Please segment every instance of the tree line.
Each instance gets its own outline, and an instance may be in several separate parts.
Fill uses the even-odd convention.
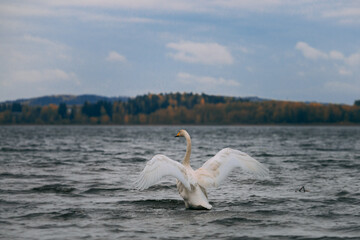
[[[360,124],[360,100],[355,101],[354,105],[328,104],[281,101],[264,101],[254,102],[240,98],[187,93],[171,93],[169,94],[148,94],[132,98],[126,101],[118,101],[114,102],[100,101],[93,103],[86,102],[82,105],[50,104],[46,106],[33,106],[17,103],[0,104],[0,124],[245,124]]]

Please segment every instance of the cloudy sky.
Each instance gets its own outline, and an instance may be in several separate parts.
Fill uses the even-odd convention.
[[[0,101],[54,94],[83,94],[88,93],[109,96],[135,96],[139,94],[167,92],[189,92],[236,96],[257,96],[271,99],[328,102],[352,104],[355,99],[360,99],[360,1],[356,0],[237,0],[56,0],[1,0],[0,5]]]

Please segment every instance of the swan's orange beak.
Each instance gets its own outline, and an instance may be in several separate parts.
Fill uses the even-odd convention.
[[[175,137],[180,137],[180,131],[179,131]]]

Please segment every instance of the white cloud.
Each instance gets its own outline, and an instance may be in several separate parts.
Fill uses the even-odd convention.
[[[2,54],[0,61],[2,64],[0,73],[1,77],[0,82],[0,87],[4,93],[1,92],[2,98],[10,98],[23,95],[39,93],[39,89],[42,89],[44,94],[47,91],[58,91],[67,87],[69,92],[80,85],[80,81],[75,73],[76,67],[71,63],[72,55],[72,48],[58,41],[54,41],[37,35],[26,34],[18,36],[6,38],[0,47]]]
[[[27,56],[28,59],[33,58],[34,60],[33,64],[36,65],[40,64],[40,62],[47,63],[54,61],[61,60],[71,60],[70,52],[71,48],[64,44],[40,37],[31,35],[25,35],[17,44],[22,46],[20,47],[14,47],[15,50],[12,52],[17,52],[17,55]],[[20,61],[17,65],[21,64]]]
[[[176,60],[191,63],[199,63],[209,65],[226,65],[231,64],[234,62],[233,58],[231,54],[226,47],[221,45],[217,43],[203,43],[187,41],[182,41],[175,43],[167,43],[166,47],[175,51],[176,52],[168,53],[169,56]]]
[[[355,54],[351,54],[347,59],[346,57],[346,61],[349,65],[353,66],[360,65],[360,53],[353,53]]]
[[[199,0],[174,0],[170,1],[166,0],[139,0],[135,1],[121,0],[104,0],[100,1],[96,0],[79,0],[75,1],[71,0],[54,0],[50,1],[44,0],[37,0],[37,1],[50,6],[61,7],[84,7],[121,9],[144,10],[152,10],[157,12],[161,11],[192,12],[196,12],[217,13],[221,10],[232,10],[237,11],[242,10],[256,12],[266,12],[273,11],[283,6],[292,7],[293,5],[293,1],[285,0],[240,0],[242,1],[234,0],[209,0],[205,1]],[[300,0],[298,5],[304,4]]]
[[[106,59],[106,60],[112,62],[125,62],[127,61],[126,57],[120,54],[115,51],[111,51],[111,53],[110,51]]]
[[[208,86],[234,86],[232,87],[240,86],[240,83],[234,80],[229,79],[225,79],[221,77],[220,78],[216,78],[207,76],[198,76],[183,72],[181,72],[177,74],[177,80],[182,83],[187,84],[191,84],[196,83]]]
[[[247,71],[252,73],[256,71],[255,70],[253,67],[249,66],[247,66],[246,69]]]
[[[141,17],[137,17],[131,16],[131,17],[115,15],[99,13],[99,11],[95,12],[87,8],[73,8],[78,6],[81,7],[87,7],[86,3],[76,4],[68,4],[64,0],[64,4],[52,4],[53,1],[47,1],[39,5],[35,3],[31,4],[0,4],[0,16],[5,16],[4,21],[9,18],[19,18],[23,17],[27,18],[31,17],[58,18],[66,18],[73,17],[85,22],[91,21],[104,22],[136,23],[161,23],[162,21],[154,19]],[[103,5],[109,7],[107,8],[112,8],[111,5]],[[88,6],[97,6],[91,4]]]
[[[360,53],[354,53],[346,57],[343,53],[339,51],[333,50],[328,53],[322,51],[312,47],[307,44],[308,43],[302,42],[298,42],[294,48],[300,51],[301,51],[304,57],[309,59],[316,60],[318,59],[333,60],[339,61],[352,67],[360,65]]]
[[[239,46],[237,49],[242,52],[242,53],[247,54],[251,52],[249,49],[249,48],[243,46]]]
[[[327,54],[308,45],[307,43],[303,42],[298,42],[295,47],[297,50],[301,51],[304,56],[304,57],[315,60],[318,59],[327,59],[328,57],[328,55]]]
[[[1,15],[27,17],[56,17],[70,15],[77,17],[74,13],[77,11],[66,11],[71,8],[84,9],[97,9],[102,8],[106,9],[127,10],[151,11],[158,12],[173,12],[212,13],[218,14],[220,10],[235,10],[233,11],[243,10],[255,12],[259,12],[270,11],[270,9],[275,9],[285,3],[284,0],[259,0],[255,1],[251,0],[244,0],[240,1],[234,0],[209,0],[205,2],[204,1],[184,0],[174,0],[170,1],[166,0],[138,0],[134,1],[124,0],[104,0],[100,1],[96,0],[41,0],[37,0],[30,2],[12,4],[6,3],[0,4],[0,11]],[[100,21],[104,20],[105,16],[95,14],[90,18],[94,19],[100,16]],[[120,18],[113,17],[112,20]],[[91,15],[91,11],[89,11],[89,16]]]
[[[104,0],[100,1],[96,0],[80,0],[76,1],[70,0],[55,0],[49,1],[43,0],[39,0],[40,2],[54,6],[69,7],[69,6],[76,7],[91,7],[127,9],[152,10],[156,10],[189,11],[196,11],[192,8],[199,5],[199,3],[195,1],[185,0],[175,0],[171,1],[163,0],[139,0],[135,1],[121,0]]]
[[[55,12],[45,5],[39,6],[40,5],[19,4],[7,4],[1,3],[0,6],[0,15],[2,16],[15,17],[31,17],[38,16],[36,17],[54,16]]]
[[[151,11],[155,13],[164,12],[185,12],[196,13],[219,14],[231,14],[235,16],[249,12],[262,13],[264,12],[285,15],[299,15],[307,18],[316,19],[334,19],[337,23],[352,24],[360,24],[360,9],[358,0],[349,0],[345,1],[331,0],[324,1],[318,0],[300,0],[296,1],[290,0],[224,0],[209,0],[205,1],[199,0],[138,0],[134,1],[124,0],[104,0],[100,1],[96,0],[37,0],[33,1],[16,1],[16,3],[0,3],[0,16],[23,17],[59,17],[61,16],[84,17],[74,13],[78,11],[67,11],[70,9],[81,9],[89,13],[88,19],[104,21],[104,19],[117,21],[122,18],[104,16],[106,15],[93,14],[93,9],[104,9],[132,11]]]
[[[342,53],[338,51],[333,50],[333,52],[332,50],[329,54],[329,56],[331,59],[340,60],[344,60],[345,58],[343,54],[344,53]]]
[[[340,67],[338,70],[338,72],[339,74],[344,76],[348,76],[352,75],[352,72],[349,70],[343,67]]]
[[[214,10],[219,8],[242,9],[257,11],[263,11],[268,10],[269,7],[276,7],[287,2],[283,0],[259,0],[255,1],[251,0],[244,0],[240,1],[234,0],[209,0],[205,2],[204,1],[184,0],[174,0],[170,1],[164,0],[139,0],[135,1],[121,0],[104,0],[100,1],[96,0],[54,0],[50,1],[44,0],[38,0],[34,2],[57,7],[94,7],[109,8],[132,9],[168,10],[175,11],[189,11],[193,12],[198,11],[207,11]]]
[[[250,11],[261,12],[263,12],[273,10],[278,7],[285,3],[285,1],[283,0],[259,0],[255,1],[251,0],[244,0],[240,1],[236,0],[214,0],[212,1],[211,2],[212,8],[216,9],[220,7],[220,8],[224,8],[240,10],[242,9]]]
[[[360,14],[360,9],[359,7],[357,8],[345,8],[339,9],[336,11],[327,11],[323,13],[323,16],[326,17],[332,17],[349,16],[359,16]]]
[[[315,19],[324,19],[328,21],[331,20],[339,24],[356,25],[360,24],[360,8],[358,0],[345,0],[347,1],[329,0],[324,1],[318,0],[314,0],[288,1],[284,0],[282,6],[284,6],[284,9],[293,14],[298,14],[308,18],[312,20]]]
[[[60,81],[72,81],[77,85],[81,84],[80,83],[75,73],[71,72],[65,72],[64,70],[58,69],[45,69],[41,70],[24,70],[18,71],[11,73],[9,80],[2,83],[6,86],[8,86],[21,83],[24,84],[33,84],[46,83]]]
[[[77,10],[71,9],[73,10],[66,10],[62,12],[62,15],[67,16],[75,17],[84,22],[108,22],[129,23],[161,23],[162,21],[149,18],[141,17],[130,17],[115,15],[99,13],[98,12],[96,13],[92,11],[81,10]]]
[[[40,45],[43,47],[49,47],[58,50],[66,50],[68,47],[66,45],[55,42],[48,39],[35,36],[29,35],[25,35],[24,38],[25,41],[39,45]]]
[[[25,35],[21,37],[6,39],[0,47],[2,54],[0,57],[0,62],[2,62],[2,73],[7,76],[4,80],[7,84],[13,80],[18,81],[22,79],[31,79],[29,81],[39,81],[39,79],[49,78],[54,79],[49,75],[54,76],[58,79],[64,78],[59,69],[66,68],[71,62],[71,48],[64,44],[40,37],[31,35]],[[44,69],[42,70],[32,70],[34,69]]]
[[[83,90],[81,83],[76,74],[72,72],[57,68],[45,68],[39,69],[18,70],[7,73],[0,73],[1,76],[0,81],[0,90],[1,100],[7,100],[19,98],[33,97],[42,95],[55,94],[69,93],[73,92],[77,90]]]
[[[304,77],[306,75],[305,72],[301,71],[299,71],[298,73],[297,71],[298,76]]]

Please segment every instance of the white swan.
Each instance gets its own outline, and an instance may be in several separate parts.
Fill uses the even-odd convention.
[[[176,136],[177,137],[185,137],[187,142],[187,147],[185,156],[182,164],[171,159],[164,155],[155,155],[146,165],[135,184],[136,187],[140,190],[146,189],[155,184],[162,178],[166,176],[172,176],[177,178],[177,188],[181,196],[184,200],[186,208],[197,209],[210,209],[213,207],[209,204],[206,189],[207,187],[217,187],[230,173],[234,168],[239,167],[250,173],[261,176],[268,176],[268,169],[256,160],[247,154],[240,151],[228,148],[224,148],[211,158],[200,168],[195,171],[190,167],[191,143],[190,136],[186,130],[180,130]]]

